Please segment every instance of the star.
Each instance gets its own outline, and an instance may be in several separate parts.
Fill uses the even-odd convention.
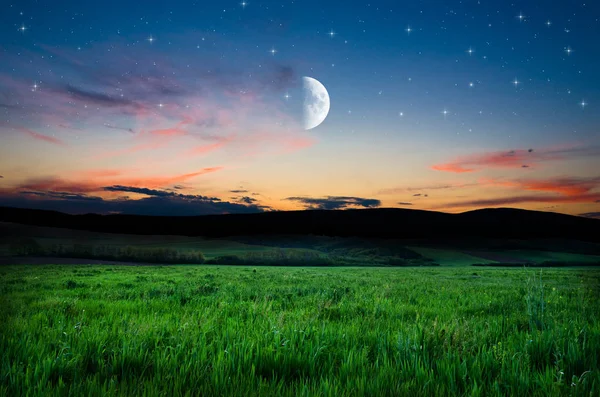
[[[402,117],[404,116],[404,113],[403,112],[399,112],[399,116]]]
[[[515,78],[515,81],[514,79],[513,83],[515,86],[516,88],[520,83],[517,79],[518,78]]]
[[[552,24],[552,23],[549,19],[546,23],[546,24],[549,28]]]
[[[581,101],[580,106],[583,108],[581,109],[585,109],[585,108],[588,104],[584,101],[586,100],[582,100],[582,103]]]
[[[32,87],[31,91],[36,92],[39,87],[40,86],[36,83],[35,82],[32,86]]]
[[[243,1],[239,4],[243,7],[241,8],[244,8],[249,4],[245,1]]]
[[[160,108],[164,107],[164,104],[163,103],[159,103],[158,106]]]
[[[445,119],[446,117],[449,113],[445,108],[442,112],[442,113],[444,116]]]
[[[470,82],[469,85],[469,87],[472,87],[470,88],[474,87],[474,83],[472,82]]]
[[[274,56],[277,51],[276,49],[272,48],[269,52]]]
[[[329,33],[328,33],[331,38],[332,38],[334,37],[336,33],[332,30],[331,29]]]
[[[404,30],[408,33],[406,34],[410,34],[412,32],[412,28],[410,26],[406,26],[408,27]]]
[[[520,21],[521,23],[525,18],[525,17],[522,13],[521,11],[517,17]]]
[[[155,40],[152,35],[147,39],[151,44],[155,41]]]
[[[27,27],[23,26],[25,25],[20,25],[22,26],[17,29],[23,33],[27,30]]]
[[[284,97],[287,101],[290,97],[291,99],[291,95],[288,95],[290,94],[286,92],[286,95],[285,93]]]
[[[573,51],[569,46],[565,48],[565,52],[568,54],[566,55],[570,55]]]
[[[472,55],[474,52],[474,50],[470,47],[466,52],[470,55]]]

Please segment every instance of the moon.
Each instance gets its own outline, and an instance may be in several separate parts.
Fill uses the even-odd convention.
[[[328,115],[330,108],[330,100],[329,95],[324,85],[314,78],[304,76],[303,79],[304,97],[303,112],[303,122],[305,130],[313,129],[322,123]]]

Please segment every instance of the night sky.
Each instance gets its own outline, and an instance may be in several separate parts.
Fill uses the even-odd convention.
[[[315,208],[329,209],[395,207],[458,212],[487,207],[511,207],[600,216],[600,4],[595,1],[344,1],[118,1],[19,1],[0,5],[0,205],[53,209],[75,213],[84,212],[187,215]],[[331,108],[324,122],[312,130],[303,129],[303,75],[319,80],[330,94]]]

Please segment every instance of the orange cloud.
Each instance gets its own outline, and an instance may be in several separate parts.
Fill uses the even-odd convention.
[[[18,186],[16,190],[45,191],[80,193],[86,193],[99,192],[103,191],[103,187],[111,185],[121,185],[137,187],[154,188],[166,187],[175,184],[181,183],[193,178],[222,170],[224,167],[221,166],[217,167],[208,167],[196,172],[171,176],[134,177],[120,178],[112,179],[108,180],[102,177],[97,180],[91,179],[83,181],[72,181],[59,178],[42,178],[31,180]]]
[[[548,179],[508,180],[506,181],[494,179],[482,179],[479,181],[481,186],[487,185],[508,187],[523,191],[534,191],[550,193],[555,193],[552,195],[532,195],[522,194],[496,198],[486,199],[477,199],[455,202],[438,206],[437,209],[450,208],[483,207],[490,207],[506,205],[529,203],[592,203],[600,201],[600,192],[594,191],[600,187],[600,177],[586,178],[561,177]]]
[[[484,207],[492,207],[528,203],[592,203],[600,200],[600,193],[589,194],[566,196],[539,196],[535,195],[515,196],[487,199],[469,200],[451,203],[438,206],[436,209],[461,208]]]
[[[561,178],[555,178],[544,180],[536,180],[532,179],[524,180],[504,181],[492,179],[482,179],[481,183],[501,186],[514,187],[523,190],[533,191],[552,192],[567,196],[574,196],[586,194],[600,186],[600,177],[592,178],[572,178],[565,177]]]
[[[449,163],[447,164],[441,164],[432,166],[432,169],[440,171],[459,173],[466,173],[475,171],[475,169],[469,168],[465,168],[461,165],[456,163]]]
[[[129,178],[109,183],[115,185],[122,185],[138,187],[147,187],[152,188],[161,187],[184,182],[188,180],[202,175],[219,171],[225,168],[220,166],[218,167],[211,167],[205,168],[197,172],[167,177],[151,177]]]

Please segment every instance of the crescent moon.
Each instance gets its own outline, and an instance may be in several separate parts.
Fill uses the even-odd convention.
[[[322,123],[328,115],[330,108],[330,97],[324,85],[314,78],[304,76],[303,79],[304,97],[303,112],[303,121],[305,130],[313,129]]]

